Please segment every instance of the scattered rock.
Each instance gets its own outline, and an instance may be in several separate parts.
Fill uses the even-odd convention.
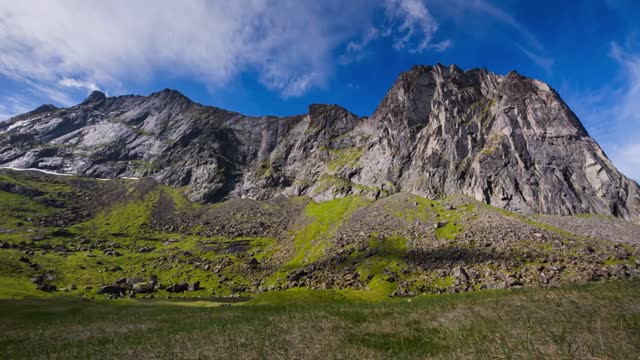
[[[155,250],[155,248],[148,246],[146,246],[139,249],[139,253],[149,253]]]
[[[485,288],[489,290],[500,290],[508,288],[504,281],[491,281],[486,284]]]
[[[36,289],[40,291],[51,292],[56,291],[56,286],[54,285],[44,283],[40,283],[39,285],[38,283]]]
[[[133,284],[132,289],[137,293],[150,293],[154,291],[154,284],[149,282],[141,282]]]
[[[434,229],[439,229],[444,227],[448,225],[448,221],[441,221],[443,222],[438,222],[435,224],[434,225]]]
[[[171,285],[166,288],[166,291],[172,293],[181,293],[186,291],[189,289],[189,285],[186,283],[181,283],[179,284],[175,284]]]
[[[118,285],[106,285],[97,290],[97,294],[104,294],[119,295],[125,290]]]
[[[246,264],[250,267],[248,268],[254,269],[254,270],[258,268],[260,264],[258,260],[255,258],[253,258]]]
[[[200,281],[197,281],[191,284],[190,283],[188,290],[191,291],[196,291],[200,290]]]
[[[455,280],[457,284],[462,285],[467,285],[469,282],[470,278],[468,274],[464,268],[460,266],[459,266],[454,269],[453,275]]]

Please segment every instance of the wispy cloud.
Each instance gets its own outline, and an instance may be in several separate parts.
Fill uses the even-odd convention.
[[[437,52],[443,52],[453,46],[453,41],[449,39],[448,39],[430,45],[430,49],[432,49]]]
[[[85,89],[89,92],[95,91],[101,89],[94,82],[75,79],[65,77],[57,82],[58,86],[68,88]]]
[[[567,88],[566,92],[570,95],[570,101],[580,115],[591,135],[601,144],[616,167],[626,175],[640,182],[640,58],[640,53],[632,44],[622,45],[617,42],[611,42],[608,55],[619,68],[616,75],[611,77],[610,81],[594,89],[584,90]]]
[[[339,62],[344,65],[360,61],[374,53],[368,47],[377,40],[386,39],[391,39],[393,48],[398,51],[405,51],[409,53],[421,53],[427,50],[442,52],[450,48],[454,43],[448,39],[437,42],[432,41],[439,28],[439,22],[434,18],[425,4],[422,0],[385,0],[383,8],[384,12],[384,19],[366,30],[359,40],[348,41],[344,54],[340,56]]]
[[[627,79],[624,87],[618,90],[618,94],[612,94],[617,100],[610,107],[605,109],[603,113],[616,119],[614,123],[615,128],[609,130],[615,138],[611,145],[612,151],[610,155],[614,163],[628,176],[640,181],[640,53],[624,48],[615,41],[611,45],[611,56],[621,65],[623,73],[622,78]]]
[[[423,51],[428,48],[432,40],[433,36],[439,28],[439,24],[426,7],[422,0],[385,0],[385,13],[390,24],[386,32],[394,38],[394,48],[397,50],[406,50],[412,53],[418,53]]]
[[[621,118],[625,125],[630,125],[634,127],[640,127],[640,53],[636,53],[629,49],[625,49],[616,42],[611,43],[611,55],[623,68],[625,72],[624,77],[628,80],[627,87],[622,95],[619,107]]]
[[[131,0],[126,4],[110,1],[97,2],[76,0],[30,0],[22,1],[0,0],[0,75],[22,82],[26,80],[39,84],[55,84],[68,88],[119,88],[123,80],[145,82],[162,72],[198,78],[207,84],[222,86],[242,72],[254,71],[264,86],[285,96],[299,96],[312,87],[324,86],[331,71],[333,50],[355,31],[359,32],[359,14],[368,8],[366,0],[358,0],[346,3],[336,0],[319,2],[286,0],[257,0],[237,1],[215,0],[193,0],[186,3],[164,0]]]
[[[358,40],[352,40],[347,43],[346,50],[344,54],[339,57],[339,64],[345,65],[363,60],[367,56],[372,53],[367,49],[369,44],[381,37],[381,34],[379,29],[375,27],[370,27],[366,32],[362,38]]]
[[[526,55],[532,62],[549,73],[551,72],[554,62],[553,58],[548,55],[546,50],[542,43],[535,34],[524,24],[506,10],[486,0],[443,0],[444,3],[451,5],[461,13],[468,13],[472,14],[476,17],[482,17],[488,21],[493,21],[499,24],[505,25],[511,29],[517,34],[519,39],[516,48]]]
[[[19,96],[7,96],[1,104],[0,102],[0,121],[6,120],[16,115],[24,113],[32,110],[32,105],[29,100],[23,97]]]
[[[449,0],[455,2],[464,8],[481,13],[497,21],[508,25],[519,33],[527,44],[527,47],[532,47],[537,51],[543,51],[544,47],[533,32],[528,29],[525,25],[508,12],[501,8],[485,0]]]
[[[537,65],[548,73],[551,73],[554,62],[553,58],[543,56],[528,49],[521,45],[516,45],[533,63]]]
[[[520,51],[533,63],[551,74],[554,63],[554,59],[548,56],[544,47],[535,34],[508,12],[486,0],[434,0],[427,2],[423,0],[384,0],[385,18],[380,24],[375,24],[362,35],[359,40],[353,40],[347,44],[344,54],[339,59],[341,65],[361,61],[374,53],[368,48],[377,40],[390,38],[393,42],[393,47],[399,51],[406,51],[410,53],[421,53],[428,50],[442,53],[454,45],[450,38],[434,42],[434,37],[438,34],[441,22],[454,19],[461,23],[466,22],[469,17],[479,18],[486,23],[496,23],[511,29],[518,39],[514,48]],[[441,9],[440,17],[436,18],[430,11],[427,3]]]
[[[615,148],[611,155],[611,159],[621,172],[638,182],[640,182],[640,143],[629,143]]]

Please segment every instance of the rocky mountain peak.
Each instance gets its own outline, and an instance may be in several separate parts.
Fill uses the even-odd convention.
[[[171,102],[187,102],[191,103],[192,101],[186,96],[177,90],[167,88],[163,90],[152,94],[149,97],[153,99],[160,99],[164,101]]]
[[[343,107],[338,105],[318,104],[311,104],[308,109],[308,114],[313,125],[314,124],[322,123],[324,127],[326,125],[330,125],[331,121],[336,120],[336,119],[349,116],[354,117],[358,117],[353,114]]]
[[[96,90],[95,90],[81,103],[83,104],[87,104],[96,103],[106,99],[107,97],[103,92]]]
[[[44,104],[32,111],[33,114],[44,113],[45,113],[57,110],[58,108],[55,106],[51,104]]]

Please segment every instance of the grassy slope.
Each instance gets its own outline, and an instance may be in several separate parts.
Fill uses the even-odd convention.
[[[240,270],[250,256],[266,263],[273,255],[284,256],[280,267],[272,268],[263,277],[267,286],[286,279],[288,272],[325,259],[331,244],[330,240],[353,212],[374,203],[361,197],[353,196],[320,203],[308,201],[301,222],[292,228],[291,243],[273,238],[238,238],[208,237],[153,231],[151,225],[152,210],[162,196],[171,198],[179,211],[202,207],[187,201],[178,190],[163,185],[141,194],[136,191],[137,182],[123,182],[130,190],[122,200],[101,211],[93,218],[68,228],[73,236],[63,237],[50,235],[58,228],[38,228],[33,219],[63,210],[43,205],[48,200],[64,200],[63,195],[73,190],[67,178],[35,179],[17,174],[0,172],[0,182],[17,184],[24,187],[41,190],[44,194],[32,197],[0,191],[0,228],[12,231],[0,234],[0,241],[17,244],[22,241],[31,242],[35,235],[45,235],[46,239],[37,242],[55,245],[74,245],[82,238],[118,245],[113,248],[123,255],[118,257],[106,256],[99,249],[88,250],[97,257],[87,257],[85,251],[63,254],[50,251],[46,254],[36,251],[31,260],[57,275],[54,284],[60,288],[74,284],[79,288],[69,294],[93,296],[98,287],[125,276],[147,278],[153,274],[158,276],[164,284],[199,280],[206,291],[181,295],[199,297],[230,295],[232,286],[238,285],[249,286],[255,279]],[[346,299],[383,300],[396,290],[398,282],[426,274],[401,273],[406,264],[407,239],[388,234],[379,240],[374,232],[369,239],[369,249],[376,250],[373,255],[357,251],[351,254],[351,260],[356,264],[359,280],[367,286],[365,290],[335,290],[330,292]],[[476,209],[487,206],[467,201],[453,209],[447,205],[454,198],[435,201],[407,195],[413,207],[395,211],[394,215],[412,223],[419,220],[425,223],[439,222],[444,225],[437,228],[434,235],[438,240],[455,242],[456,236],[463,230],[462,217],[475,214]],[[18,260],[22,255],[16,250],[0,250],[0,298],[50,295],[36,290],[28,279],[42,270],[34,270]],[[215,274],[187,262],[183,254],[187,250],[195,257],[213,262],[230,260],[234,264]],[[250,246],[244,254],[225,254],[205,248],[245,241]],[[430,289],[445,289],[453,283],[453,277],[430,274],[425,280]],[[571,238],[572,234],[503,210],[493,209],[503,214]],[[146,246],[156,248],[152,253],[141,253],[137,250]],[[163,241],[169,239],[178,240],[170,245],[163,245]],[[163,262],[167,257],[177,257],[179,261]],[[387,281],[390,272],[400,279]],[[228,284],[219,284],[222,277],[229,279]],[[164,297],[170,295],[161,291],[158,295]],[[123,270],[111,271],[119,266]]]
[[[338,229],[344,220],[346,220],[351,213],[358,208],[366,205],[367,201],[359,197],[345,197],[347,198],[337,199],[320,203],[310,202],[305,209],[305,214],[309,217],[311,221],[300,229],[296,234],[294,239],[295,247],[295,255],[284,268],[293,268],[318,261],[323,256],[329,239]]]
[[[147,267],[148,264],[158,261],[163,255],[158,253],[141,254],[136,250],[144,246],[158,247],[159,240],[174,238],[180,241],[175,245],[177,251],[198,249],[199,238],[179,234],[157,233],[148,229],[152,209],[159,196],[159,192],[155,191],[141,198],[136,197],[131,191],[130,198],[98,213],[96,217],[68,228],[71,233],[82,238],[98,239],[121,246],[114,249],[123,255],[118,257],[106,256],[99,250],[87,251],[97,257],[87,257],[85,252],[78,252],[62,255],[51,252],[44,254],[36,252],[31,259],[45,270],[52,271],[56,276],[54,283],[58,288],[67,287],[71,284],[77,285],[78,289],[73,294],[92,296],[99,285],[110,283],[123,276],[141,277],[145,278],[153,274],[161,276],[165,283],[172,283],[196,279],[202,281],[202,286],[210,291],[218,287],[218,276],[187,265],[166,267]],[[28,219],[49,215],[59,210],[41,205],[40,197],[31,197],[0,191],[0,212],[7,214],[1,218],[0,227],[15,231],[11,233],[0,234],[0,241],[15,243],[22,241],[30,242],[35,233],[47,235],[47,239],[38,242],[54,245],[63,245],[70,239],[49,235],[58,228],[39,227]],[[30,269],[27,265],[17,260],[23,255],[17,250],[2,250],[0,260],[0,298],[39,297],[47,297],[51,294],[36,291],[35,286],[28,281],[32,275],[43,271]],[[34,181],[27,183],[13,177],[4,177],[2,181],[20,183],[30,188],[43,189],[44,182]],[[270,244],[273,239],[249,239],[256,248],[262,249]],[[161,191],[168,193],[176,200],[177,205],[185,205],[172,188],[161,187]],[[57,184],[45,197],[69,189],[63,184]],[[202,296],[202,293],[189,293],[185,296]],[[110,271],[117,267],[122,267],[122,271]],[[222,289],[221,295],[228,293],[228,289]],[[215,257],[215,254],[206,254],[202,256]],[[84,290],[85,285],[94,289]],[[19,222],[23,222],[22,226],[15,226]],[[78,239],[70,242],[77,243]]]
[[[279,358],[331,359],[421,359],[427,357],[447,359],[454,358],[568,358],[634,358],[640,351],[640,284],[636,282],[606,282],[585,286],[549,290],[543,289],[428,296],[377,303],[348,302],[334,293],[297,289],[277,299],[269,299],[277,305],[210,308],[198,303],[169,303],[158,301],[90,301],[74,298],[15,300],[0,300],[0,353],[9,358],[133,358],[152,359],[195,358],[248,359]]]

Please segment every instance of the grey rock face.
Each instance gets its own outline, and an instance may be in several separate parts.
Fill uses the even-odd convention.
[[[191,200],[216,201],[239,197],[266,199],[281,195],[308,195],[317,200],[327,200],[353,194],[374,197],[405,191],[432,198],[463,194],[492,205],[519,212],[560,214],[593,213],[612,215],[640,222],[640,189],[636,183],[620,174],[555,91],[544,83],[512,73],[502,76],[479,69],[463,71],[455,66],[417,66],[401,75],[370,118],[361,118],[336,105],[310,105],[308,114],[289,117],[251,117],[194,103],[177,91],[166,90],[147,96],[123,96],[110,98],[96,91],[79,105],[65,109],[45,106],[0,124],[0,166],[41,169],[101,178],[150,176],[167,185],[185,187]]]

